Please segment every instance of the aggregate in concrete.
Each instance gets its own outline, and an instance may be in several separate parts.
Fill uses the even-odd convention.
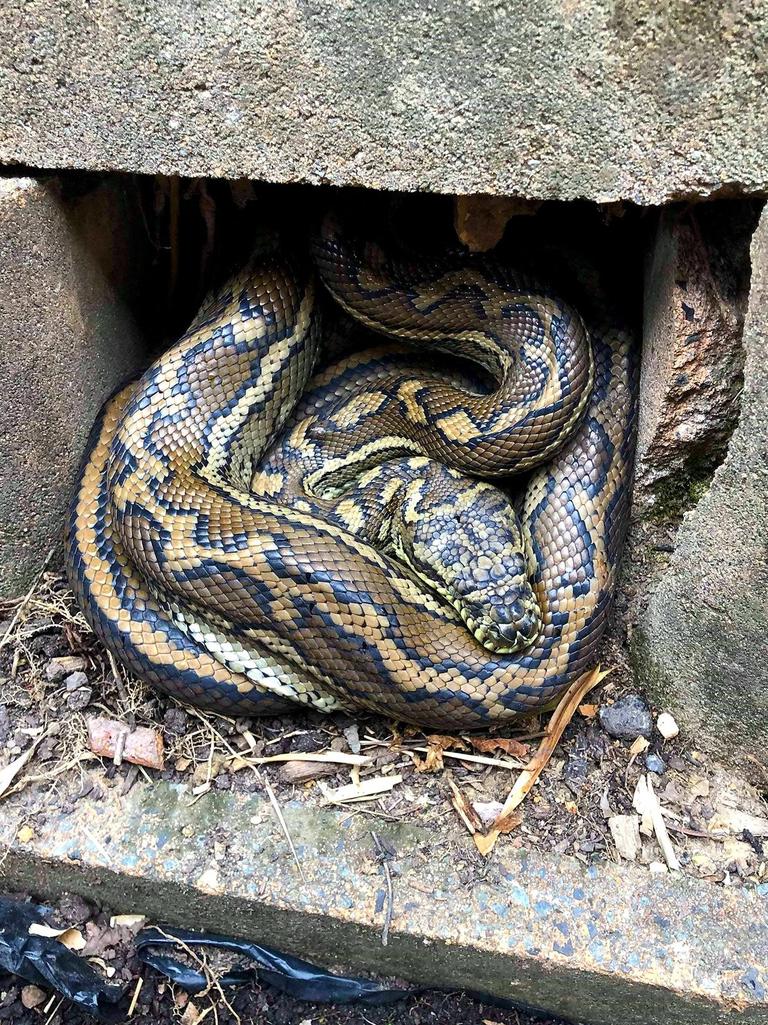
[[[252,6],[233,0],[201,5],[178,0],[155,4],[130,0],[9,1],[0,24],[0,163],[315,183],[417,191],[508,194],[534,198],[659,203],[683,197],[768,189],[768,94],[764,87],[764,58],[768,32],[768,7],[761,3],[635,0],[516,0],[512,2],[430,0],[280,0]]]
[[[656,877],[640,868],[582,864],[576,860],[522,852],[500,844],[491,860],[465,878],[456,869],[458,851],[470,838],[457,831],[455,843],[438,842],[427,828],[384,822],[349,808],[310,809],[294,801],[282,805],[301,868],[300,874],[268,802],[260,796],[213,792],[196,799],[183,785],[138,783],[123,797],[117,784],[100,787],[100,800],[87,796],[73,802],[66,786],[41,796],[23,792],[0,804],[0,835],[7,846],[0,869],[0,885],[50,896],[66,890],[101,899],[117,911],[145,913],[156,921],[246,936],[338,968],[398,977],[420,984],[488,993],[584,1022],[615,1025],[618,1014],[625,1025],[768,1024],[768,895],[719,887],[690,878]],[[394,914],[387,946],[381,945],[387,893],[371,830],[393,851]],[[32,839],[22,844],[16,835],[23,824],[32,828]]]

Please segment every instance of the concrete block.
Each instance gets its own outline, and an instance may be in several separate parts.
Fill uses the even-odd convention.
[[[590,0],[518,0],[514,3],[408,0],[355,3],[338,0],[278,0],[250,7],[233,0],[201,5],[179,0],[153,5],[127,0],[62,0],[57,4],[8,0],[0,27],[0,47],[6,57],[0,76],[0,161],[10,164],[318,183],[414,191],[507,194],[533,198],[658,203],[685,197],[768,189],[768,98],[763,79],[768,10],[763,4]]]
[[[502,843],[484,869],[467,877],[456,868],[465,847],[466,863],[474,862],[471,839],[464,833],[438,843],[435,828],[374,820],[351,809],[313,809],[297,801],[280,801],[301,867],[301,876],[269,803],[263,796],[214,791],[197,800],[184,785],[137,783],[122,797],[119,780],[98,786],[99,800],[88,794],[72,801],[73,791],[62,779],[55,790],[35,795],[30,789],[0,804],[0,832],[4,845],[0,884],[42,895],[71,891],[103,901],[117,912],[143,913],[156,921],[248,937],[309,958],[329,967],[399,977],[418,984],[488,993],[584,1023],[638,1025],[766,1025],[768,1021],[768,896],[683,877],[658,877],[636,866],[584,865],[572,858],[517,851]],[[370,829],[396,854],[393,863],[393,913],[387,946],[381,943],[386,910],[386,882]]]
[[[657,519],[675,517],[692,505],[724,456],[739,414],[744,360],[742,333],[750,281],[749,242],[761,211],[758,203],[719,202],[686,208],[676,206],[662,212],[648,260],[645,279],[643,345],[639,423],[633,500],[634,514]]]
[[[143,360],[143,343],[126,298],[135,279],[131,226],[132,208],[124,184],[106,182],[75,198],[64,199],[56,179],[7,178],[0,180],[0,280],[3,284],[0,311],[0,383],[2,410],[0,421],[0,597],[22,592],[42,564],[48,551],[59,543],[75,474],[87,435],[102,402],[117,385],[132,375]]]
[[[642,613],[633,646],[637,671],[656,703],[672,711],[696,743],[754,770],[756,762],[768,767],[768,690],[766,686],[768,659],[768,369],[768,213],[763,213],[751,245],[752,280],[743,338],[745,357],[739,421],[729,441],[726,455],[697,504],[684,517],[673,539],[673,552]]]

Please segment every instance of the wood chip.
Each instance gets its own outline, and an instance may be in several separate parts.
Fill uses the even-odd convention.
[[[630,753],[633,758],[647,751],[650,746],[649,741],[643,736],[638,736],[631,745],[630,749]]]
[[[661,807],[657,796],[654,791],[650,773],[639,778],[633,801],[634,808],[642,814],[650,817],[655,835],[664,856],[667,865],[671,871],[679,871],[680,865],[671,842],[663,817]]]
[[[146,916],[138,914],[124,914],[111,916],[110,921],[110,927],[122,926],[131,929],[137,929],[143,927],[146,921]]]
[[[138,727],[131,731],[125,723],[101,717],[87,720],[89,747],[95,754],[112,759],[117,755],[124,760],[139,765],[160,770],[164,770],[164,749],[162,737],[158,731],[143,727]]]
[[[465,826],[472,835],[484,829],[483,824],[480,818],[466,797],[452,779],[448,778],[447,780],[453,794],[451,801],[452,805]]]
[[[441,750],[440,754],[442,758],[454,759],[471,764],[487,765],[493,767],[507,769],[519,769],[524,767],[523,763],[502,758],[493,758],[481,755],[474,755],[457,751]],[[420,752],[428,752],[432,749],[424,747],[417,747],[409,750]]]
[[[287,753],[268,756],[244,756],[250,765],[259,765],[271,763],[295,761],[323,762],[334,764],[364,766],[373,764],[373,757],[365,755],[357,755],[345,752],[326,751],[328,752],[315,752],[307,753],[303,752]]]
[[[42,924],[34,923],[29,926],[28,931],[29,935],[35,935],[48,938],[55,938],[70,950],[80,951],[86,946],[86,940],[77,928],[60,928],[52,927]]]
[[[338,804],[369,800],[389,791],[402,782],[402,775],[396,774],[387,776],[372,777],[361,781],[357,784],[353,783],[333,789],[320,782],[319,785],[324,796],[324,803],[331,804]]]
[[[619,855],[626,860],[634,862],[641,848],[641,842],[639,830],[639,824],[640,820],[638,815],[616,815],[608,818],[608,825]]]
[[[291,760],[283,764],[279,771],[279,777],[283,783],[300,784],[324,777],[333,776],[337,770],[334,764],[327,762]],[[359,769],[355,765],[352,769]]]

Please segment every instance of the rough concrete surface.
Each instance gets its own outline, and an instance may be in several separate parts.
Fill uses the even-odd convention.
[[[368,186],[377,188],[660,203],[677,197],[768,189],[768,95],[764,87],[764,57],[768,36],[768,8],[762,3],[637,0],[506,0],[472,0],[351,2],[347,0],[278,0],[267,4],[167,2],[9,0],[0,23],[0,161],[13,164]]]
[[[0,421],[0,595],[11,596],[25,588],[61,536],[66,509],[87,434],[105,397],[135,371],[142,357],[141,338],[123,298],[132,278],[128,201],[121,185],[104,184],[83,195],[64,201],[56,180],[0,179],[0,280],[3,284],[0,311],[0,388],[2,392],[2,417]]]
[[[759,203],[724,201],[692,207],[674,207],[662,212],[649,256],[645,278],[643,346],[639,426],[633,500],[635,514],[660,518],[694,505],[698,488],[706,483],[724,455],[739,414],[744,358],[742,331],[749,290],[749,244],[759,216]]]
[[[698,743],[734,761],[753,759],[768,767],[768,694],[766,670],[768,663],[768,435],[768,212],[764,212],[751,243],[752,283],[744,330],[745,365],[740,419],[729,443],[727,456],[715,472],[710,487],[680,525],[668,567],[656,585],[635,636],[634,653],[639,675],[658,704],[679,714]]]
[[[436,844],[428,828],[379,821],[350,809],[311,809],[294,801],[281,807],[304,875],[302,879],[267,799],[214,791],[197,800],[186,786],[138,783],[123,797],[117,781],[70,804],[65,789],[39,797],[6,799],[0,807],[0,835],[7,846],[0,869],[0,884],[46,895],[68,890],[101,899],[118,912],[145,913],[158,921],[246,936],[335,967],[401,977],[421,984],[484,992],[557,1013],[570,1020],[615,1025],[618,1007],[623,1025],[768,1023],[768,897],[685,878],[660,878],[636,867],[584,866],[575,860],[500,848],[485,868],[469,881],[458,878],[453,845]],[[393,851],[393,918],[387,946],[380,941],[386,913],[385,879],[370,830]],[[22,843],[15,837],[23,823],[32,829],[32,839]],[[459,833],[455,844],[472,846],[469,836]]]

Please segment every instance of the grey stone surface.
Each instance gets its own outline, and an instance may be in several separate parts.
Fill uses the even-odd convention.
[[[500,843],[490,860],[475,872],[472,839],[461,831],[448,844],[435,841],[435,828],[374,820],[346,808],[315,809],[281,797],[282,811],[303,872],[301,877],[270,804],[263,796],[211,792],[198,800],[186,786],[137,783],[124,795],[119,779],[100,782],[98,801],[89,793],[68,804],[80,783],[59,776],[57,788],[35,796],[31,788],[0,803],[0,834],[4,843],[0,884],[44,896],[68,891],[100,900],[117,912],[143,913],[156,921],[248,937],[309,958],[328,967],[404,978],[417,984],[478,991],[543,1008],[574,1021],[604,1025],[623,1025],[762,1025],[768,1024],[768,896],[688,878],[656,876],[635,866],[583,865],[574,859],[521,851]],[[382,945],[387,885],[371,834],[371,827],[393,852],[393,913],[387,946]],[[33,835],[22,843],[17,836],[21,825],[31,825]]]
[[[0,382],[2,410],[0,421],[0,595],[9,596],[22,592],[43,562],[48,551],[59,544],[76,469],[86,438],[101,403],[115,387],[133,373],[142,358],[142,343],[124,297],[133,276],[129,202],[121,184],[107,183],[73,199],[63,200],[56,180],[0,179],[0,279],[3,288],[0,309]]]
[[[399,0],[284,0],[251,6],[232,0],[200,5],[179,0],[153,5],[133,0],[61,1],[9,0],[1,23],[0,158],[4,163],[368,186],[377,188],[660,203],[674,198],[768,188],[768,95],[764,87],[764,57],[768,34],[768,10],[763,3],[629,0],[519,0],[515,2]]]
[[[708,745],[731,761],[741,760],[754,770],[755,760],[768,766],[768,553],[768,213],[764,212],[751,244],[752,284],[744,330],[745,365],[740,419],[728,447],[727,456],[715,472],[708,490],[683,520],[674,540],[674,553],[655,588],[634,637],[634,658],[641,678],[657,702],[673,711],[679,722],[697,744]]]
[[[674,207],[662,212],[647,262],[644,295],[644,331],[639,428],[633,500],[635,513],[659,519],[679,514],[692,505],[724,456],[732,430],[738,419],[743,376],[742,328],[749,289],[749,242],[759,215],[759,203],[722,201],[690,208]]]

